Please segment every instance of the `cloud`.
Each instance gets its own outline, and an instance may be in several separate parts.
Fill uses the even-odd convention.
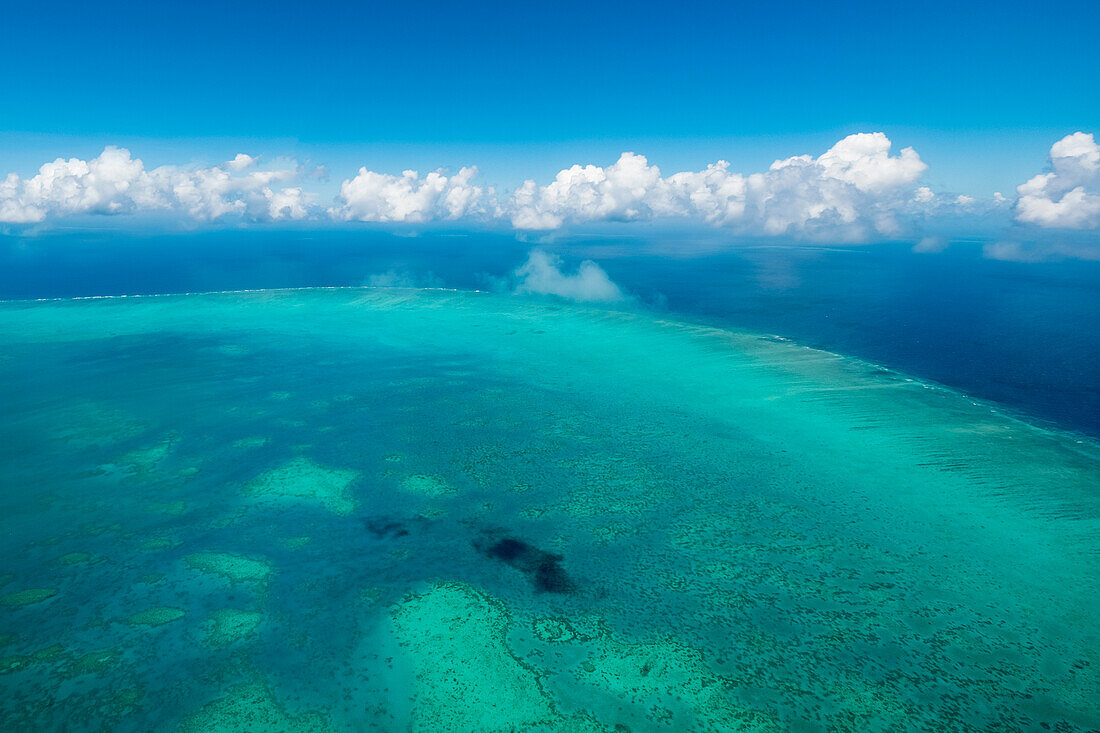
[[[343,181],[337,203],[329,212],[332,218],[368,222],[423,223],[438,220],[453,220],[486,214],[494,208],[488,203],[492,193],[470,183],[477,172],[477,167],[465,167],[449,178],[440,171],[432,172],[421,178],[417,171],[407,170],[398,176],[375,172],[362,167],[354,178]]]
[[[937,253],[946,249],[948,245],[948,241],[944,238],[940,236],[926,236],[920,240],[917,244],[913,246],[912,251],[916,253]]]
[[[1056,142],[1050,150],[1050,171],[1033,177],[1017,188],[1019,199],[1016,205],[1016,218],[1019,222],[1034,224],[1045,228],[1090,229],[1100,227],[1100,148],[1092,134],[1077,132]]]
[[[256,164],[257,158],[248,155],[243,153],[238,153],[233,160],[226,162],[228,167],[235,171],[241,171]]]
[[[1031,241],[1003,240],[986,244],[983,248],[983,256],[989,259],[1027,263],[1048,262],[1068,259],[1091,260],[1100,260],[1100,249],[1095,242],[1076,241],[1064,239]]]
[[[650,166],[644,156],[628,152],[622,154],[618,161],[605,169],[594,165],[575,165],[559,172],[552,183],[540,188],[532,179],[527,181],[515,191],[511,207],[511,224],[520,229],[557,229],[566,222],[625,221],[679,213],[670,200],[668,188],[656,166]]]
[[[850,134],[819,155],[800,155],[777,160],[763,172],[739,172],[722,159],[701,169],[666,174],[641,154],[626,152],[610,165],[578,164],[562,170],[548,182],[529,180],[506,194],[478,182],[478,169],[470,165],[452,174],[441,169],[423,175],[411,170],[395,175],[362,168],[341,183],[330,207],[318,204],[327,174],[323,166],[302,166],[296,160],[237,154],[230,160],[211,166],[166,165],[150,168],[124,148],[110,146],[92,160],[57,158],[26,179],[12,173],[0,179],[0,224],[36,224],[76,216],[110,216],[147,213],[193,221],[321,221],[372,222],[397,225],[466,221],[508,226],[541,239],[573,226],[607,222],[677,221],[710,225],[735,236],[774,236],[796,241],[860,242],[876,238],[912,237],[916,251],[933,252],[942,246],[932,233],[1002,231],[1001,242],[1030,242],[1026,251],[1084,251],[1096,246],[1094,230],[1100,228],[1100,148],[1092,135],[1077,131],[1050,147],[1050,169],[1019,186],[1014,201],[996,192],[991,198],[935,191],[920,180],[927,167],[912,147],[896,151],[885,133]],[[1038,230],[1052,228],[1063,245],[1039,245]],[[994,244],[989,252],[1009,252],[1011,247]],[[1014,215],[1015,231],[1004,229]]]
[[[255,167],[256,160],[242,153],[222,166],[205,168],[159,167],[149,170],[126,149],[108,146],[99,156],[88,161],[73,158],[44,164],[35,176],[25,179],[10,173],[0,184],[0,223],[38,223],[50,218],[88,214],[110,215],[155,211],[176,211],[198,220],[210,220],[229,215],[238,215],[257,220],[302,219],[309,215],[308,207],[312,197],[300,188],[276,186],[298,177],[295,168],[242,171]]]
[[[574,274],[563,272],[561,259],[557,256],[535,248],[529,253],[527,261],[513,272],[518,281],[513,292],[520,294],[551,295],[579,302],[617,302],[625,300],[626,296],[599,265],[590,260],[583,261]]]
[[[883,133],[861,133],[846,137],[816,159],[808,154],[775,161],[767,172],[747,174],[732,172],[727,161],[718,161],[701,171],[677,173],[666,177],[643,156],[624,152],[617,162],[607,168],[575,165],[558,173],[553,182],[543,187],[529,180],[516,190],[509,205],[511,224],[520,229],[556,229],[567,223],[644,220],[667,217],[696,218],[715,225],[731,227],[741,232],[859,240],[874,234],[894,235],[900,228],[896,215],[919,194],[914,185],[927,166],[911,147],[891,156],[891,142]]]
[[[108,146],[100,156],[89,161],[73,158],[66,161],[60,158],[41,166],[37,175],[23,181],[15,174],[9,174],[0,188],[0,221],[12,223],[42,222],[51,214],[61,215],[81,213],[116,214],[143,208],[159,208],[165,205],[140,160],[132,160],[128,150]]]
[[[441,288],[445,285],[443,280],[431,272],[420,274],[413,273],[403,270],[391,269],[385,272],[372,274],[367,279],[365,284],[369,287],[376,288]]]

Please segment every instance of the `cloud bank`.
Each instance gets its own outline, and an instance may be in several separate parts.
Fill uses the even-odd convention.
[[[303,219],[308,216],[311,197],[299,187],[279,186],[299,176],[295,168],[261,170],[256,168],[256,160],[243,154],[224,164],[207,168],[163,166],[147,170],[141,160],[132,158],[129,150],[108,146],[99,156],[88,161],[73,158],[44,164],[35,176],[23,180],[12,172],[0,184],[0,223],[38,223],[51,219],[84,214],[112,215],[151,211],[173,211],[192,219],[204,222],[233,214],[259,220]]]
[[[900,230],[896,215],[916,194],[914,185],[927,166],[911,147],[891,156],[891,142],[883,133],[849,135],[816,159],[806,154],[777,161],[766,172],[747,175],[731,171],[729,162],[719,161],[701,171],[677,173],[666,177],[643,156],[625,152],[615,164],[606,168],[576,165],[560,172],[552,183],[541,187],[529,179],[514,194],[510,221],[518,229],[556,229],[568,223],[603,221],[627,221],[671,217],[696,219],[748,233],[785,234],[858,240],[876,233],[890,236]]]
[[[988,200],[934,191],[920,181],[928,166],[912,147],[897,150],[884,133],[851,134],[818,156],[800,155],[778,160],[762,172],[739,172],[722,159],[699,170],[665,174],[644,156],[626,151],[612,165],[572,165],[544,184],[530,179],[508,193],[478,182],[479,170],[471,165],[452,174],[441,169],[424,174],[409,169],[398,175],[360,168],[355,176],[342,181],[330,205],[320,204],[321,195],[307,189],[316,177],[292,160],[268,165],[246,153],[210,167],[166,165],[149,169],[125,148],[109,147],[92,160],[56,159],[25,179],[13,173],[0,180],[0,224],[36,224],[82,215],[117,215],[157,212],[187,221],[327,221],[419,225],[459,222],[509,226],[520,231],[549,232],[566,227],[606,222],[681,221],[705,224],[743,236],[778,236],[793,240],[857,242],[886,237],[913,237],[917,251],[934,252],[944,247],[930,223],[974,224],[998,217],[1006,227],[1011,218],[1026,237],[1011,233],[1015,242],[1029,239],[1026,230],[1056,230],[1089,236],[1100,227],[1100,148],[1092,135],[1076,131],[1051,147],[1049,170],[1019,185],[1015,201],[996,193]]]

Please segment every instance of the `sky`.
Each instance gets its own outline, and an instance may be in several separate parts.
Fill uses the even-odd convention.
[[[670,218],[728,228],[732,236],[757,235],[848,241],[910,237],[930,252],[957,232],[986,231],[993,251],[1027,257],[1037,248],[1073,255],[1092,253],[1100,216],[1100,169],[1093,134],[1100,131],[1100,54],[1095,49],[1100,3],[730,3],[360,3],[198,2],[183,3],[8,3],[0,30],[5,56],[4,90],[0,102],[0,227],[89,226],[87,217],[125,227],[152,217],[202,222],[314,221],[417,225],[473,220],[524,231]],[[41,166],[59,158],[69,163],[38,178]]]

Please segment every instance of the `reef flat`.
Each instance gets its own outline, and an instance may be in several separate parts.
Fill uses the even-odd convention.
[[[0,303],[0,459],[9,491],[0,492],[0,730],[450,730],[473,731],[1096,730],[1100,724],[1100,446],[1086,438],[1030,424],[998,408],[880,367],[769,337],[686,324],[657,316],[469,292],[339,289]]]

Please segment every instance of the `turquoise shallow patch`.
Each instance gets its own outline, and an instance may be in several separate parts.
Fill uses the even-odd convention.
[[[667,321],[653,316],[461,292],[339,289],[0,304],[0,454],[8,490],[0,494],[0,550],[5,558],[0,617],[0,728],[15,730],[249,729],[241,717],[282,729],[558,730],[1019,729],[1088,730],[1100,726],[1100,491],[1100,447],[1085,438],[1033,426],[960,394],[861,362],[775,339]]]

